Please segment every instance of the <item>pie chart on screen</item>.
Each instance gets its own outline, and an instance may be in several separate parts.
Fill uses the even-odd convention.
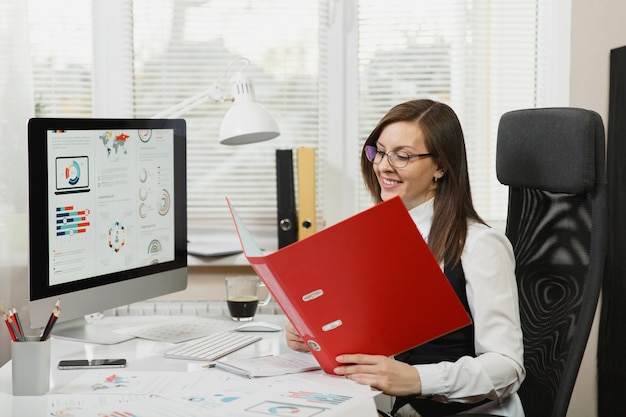
[[[273,406],[268,409],[269,412],[276,415],[296,415],[300,413],[300,409],[298,407],[294,406],[280,405],[282,406]]]
[[[78,163],[79,162],[73,161],[72,162],[65,170],[65,177],[69,184],[73,186],[77,184],[80,179],[80,167]]]

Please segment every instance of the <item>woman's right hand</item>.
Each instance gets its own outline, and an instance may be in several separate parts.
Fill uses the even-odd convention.
[[[294,326],[289,322],[285,326],[285,332],[287,344],[290,349],[297,351],[304,352],[308,352],[309,350],[305,342],[297,332]]]

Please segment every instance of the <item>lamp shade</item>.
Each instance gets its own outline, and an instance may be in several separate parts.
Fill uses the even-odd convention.
[[[219,140],[221,144],[230,145],[239,145],[260,142],[272,139],[278,136],[280,133],[277,123],[266,109],[255,100],[254,88],[251,79],[240,72],[230,79],[231,85],[231,92],[234,99],[233,104],[224,117],[221,126],[219,136]]]

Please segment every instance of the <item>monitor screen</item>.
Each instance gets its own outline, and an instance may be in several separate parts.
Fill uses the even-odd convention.
[[[104,343],[115,343],[125,337],[99,334],[104,332],[86,324],[83,316],[184,289],[187,283],[186,164],[186,127],[183,119],[68,119],[34,118],[29,121],[28,130],[29,197],[29,310],[31,327],[44,327],[57,300],[61,300],[61,314],[52,334]],[[63,325],[63,321],[79,318],[75,322]]]

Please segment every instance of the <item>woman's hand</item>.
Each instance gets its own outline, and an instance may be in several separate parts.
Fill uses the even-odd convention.
[[[285,327],[285,331],[287,344],[289,348],[296,351],[305,352],[309,351],[308,347],[305,343],[301,337],[297,332],[292,324],[288,322]]]
[[[343,375],[359,384],[368,385],[381,391],[386,394],[398,396],[409,395],[421,395],[421,381],[419,373],[415,367],[388,357],[379,355],[353,354],[345,354],[337,357],[336,360],[341,364],[334,369],[334,372],[339,375]]]

